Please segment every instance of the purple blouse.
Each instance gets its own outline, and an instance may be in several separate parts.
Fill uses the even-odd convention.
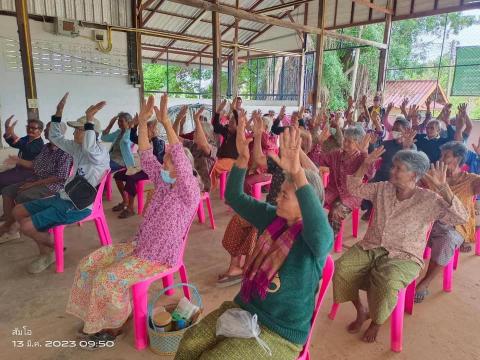
[[[167,148],[167,153],[171,154],[176,170],[176,182],[172,185],[166,183],[162,180],[160,172],[163,167],[154,155],[151,149],[139,152],[142,169],[154,184],[155,192],[141,224],[134,239],[137,243],[134,254],[141,258],[172,266],[176,265],[182,255],[185,235],[189,229],[194,215],[198,207],[200,196],[199,183],[194,175],[190,160],[186,157],[182,144],[178,143]]]

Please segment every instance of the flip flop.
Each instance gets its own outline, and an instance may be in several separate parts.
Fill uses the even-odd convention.
[[[414,301],[415,303],[419,303],[423,302],[425,298],[429,295],[429,293],[428,289],[423,289],[425,290],[417,291],[415,294]]]
[[[132,211],[131,211],[127,208],[126,208],[119,214],[118,218],[123,219],[125,219],[133,216],[136,214]]]
[[[239,274],[241,275],[235,275],[233,276],[227,275],[218,280],[216,284],[217,287],[222,288],[232,286],[237,284],[241,282],[243,278],[243,274]]]
[[[124,210],[126,208],[124,204],[122,203],[120,203],[118,204],[112,208],[112,211],[117,212]]]

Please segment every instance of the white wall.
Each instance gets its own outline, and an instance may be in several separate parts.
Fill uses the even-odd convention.
[[[42,121],[47,122],[55,111],[57,103],[66,91],[70,91],[70,96],[64,112],[64,120],[73,120],[81,116],[89,105],[104,99],[108,105],[98,114],[98,118],[104,127],[112,116],[120,111],[136,112],[138,108],[138,89],[128,84],[126,76],[86,76],[77,74],[48,72],[42,71],[36,73],[36,79],[40,117]],[[0,115],[3,122],[10,114],[15,114],[18,121],[17,130],[18,135],[24,134],[26,116],[25,95],[22,74],[21,70],[12,70],[7,65],[8,59],[5,55],[5,39],[18,40],[16,18],[9,16],[0,16],[0,45],[0,68]],[[86,55],[96,53],[94,42],[82,37],[72,38],[53,35],[53,25],[30,20],[30,26],[32,41],[45,41],[62,44],[66,47],[76,46],[91,49]],[[113,49],[112,53],[125,55],[125,65],[126,63],[126,35],[122,33],[113,33]],[[81,34],[87,36],[91,33],[91,29],[84,29]]]

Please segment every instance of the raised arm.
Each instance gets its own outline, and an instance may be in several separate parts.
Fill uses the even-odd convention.
[[[347,188],[350,193],[355,196],[363,199],[370,200],[374,200],[375,195],[377,191],[379,183],[363,183],[363,179],[368,173],[374,164],[381,156],[385,151],[382,145],[371,152],[371,153],[366,156],[362,164],[354,174],[347,176]]]
[[[21,140],[16,134],[14,130],[15,127],[17,123],[17,121],[11,122],[15,115],[11,115],[6,121],[5,123],[5,127],[4,138],[9,145],[9,146],[22,150],[25,145],[26,145],[26,142],[20,141]]]
[[[204,107],[201,107],[194,115],[195,130],[194,133],[194,141],[197,145],[199,149],[201,149],[203,153],[207,156],[211,154],[211,148],[207,138],[204,131],[201,121],[201,116],[204,110]]]
[[[263,128],[264,128],[262,120],[258,115],[253,118],[254,123],[253,130],[254,137],[253,148],[253,157],[254,163],[263,168],[267,167],[267,158],[263,151],[262,145],[263,133]]]
[[[69,93],[67,92],[60,101],[57,105],[57,109],[55,115],[52,116],[49,134],[49,140],[56,146],[72,156],[79,147],[73,140],[69,140],[65,139],[64,135],[61,129],[60,123],[62,118],[63,112],[64,107],[68,98]]]
[[[225,137],[228,136],[228,128],[225,126],[220,124],[220,115],[224,109],[226,105],[227,101],[225,98],[218,106],[215,113],[213,118],[212,123],[214,130],[215,133],[221,135]]]
[[[117,121],[118,119],[118,115],[115,115],[110,121],[108,125],[102,132],[101,140],[105,142],[111,142],[115,141],[116,137],[119,134],[116,132],[110,135],[110,132],[114,125]]]
[[[265,202],[261,202],[246,194],[243,189],[245,175],[247,171],[250,155],[249,144],[253,139],[245,137],[245,114],[241,112],[237,126],[236,139],[237,150],[239,155],[232,169],[228,178],[225,196],[227,202],[232,208],[238,214],[258,229],[262,231],[268,226],[275,216],[275,208]],[[267,216],[258,216],[262,214]]]
[[[175,120],[173,124],[173,128],[176,134],[179,135],[183,133],[183,127],[185,123],[188,110],[188,106],[184,104],[177,115]]]

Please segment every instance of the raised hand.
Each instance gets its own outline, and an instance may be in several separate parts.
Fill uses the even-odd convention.
[[[400,107],[402,114],[407,115],[408,115],[407,110],[407,106],[409,102],[409,99],[408,98],[404,98],[400,106]]]
[[[279,117],[281,119],[283,119],[285,115],[286,111],[286,107],[287,106],[283,105],[280,110],[278,118]]]
[[[368,154],[364,160],[364,164],[368,165],[369,166],[376,162],[385,152],[385,150],[383,146],[380,146],[372,151],[370,154]]]
[[[260,136],[263,134],[264,130],[264,126],[263,121],[259,114],[254,114],[252,117],[254,122],[253,131],[255,137]]]
[[[395,103],[391,102],[387,105],[386,113],[387,111],[387,114],[390,113],[394,106],[394,104]]]
[[[170,120],[168,116],[168,96],[165,92],[161,97],[160,102],[160,107],[158,107],[154,106],[154,108],[157,120],[166,128],[167,126],[171,126],[171,124]]]
[[[200,119],[202,114],[205,109],[206,108],[202,106],[202,107],[199,108],[194,114],[194,120],[196,124],[196,125],[200,124]]]
[[[331,135],[329,128],[329,126],[324,126],[324,127],[320,133],[319,140],[320,143],[322,143],[326,141]]]
[[[418,118],[418,114],[419,106],[418,106],[415,104],[414,104],[410,106],[408,112],[408,121],[409,119],[412,123],[412,127],[416,128],[417,127],[419,123]]]
[[[367,133],[359,143],[355,143],[358,151],[362,152],[363,153],[368,153],[368,148],[370,143],[372,139],[372,133]]]
[[[56,112],[55,116],[60,117],[62,116],[64,107],[66,103],[67,99],[69,95],[69,92],[67,92],[62,98],[57,105]]]
[[[464,118],[467,114],[467,105],[466,103],[463,103],[459,104],[458,108],[458,112],[459,116],[464,116]]]
[[[301,170],[300,157],[300,152],[301,144],[300,133],[299,129],[288,127],[280,136],[280,151],[281,157],[273,156],[272,159],[286,172],[293,175],[297,174]]]
[[[94,105],[91,105],[86,111],[86,116],[87,122],[93,122],[95,114],[99,111],[106,105],[106,101],[102,101]]]
[[[188,111],[188,107],[189,106],[185,105],[183,106],[182,106],[177,116],[177,117],[180,121],[181,126],[182,125],[184,124],[186,120],[186,116]]]
[[[451,110],[452,104],[446,104],[443,108],[440,114],[439,113],[438,119],[444,122],[447,126],[450,125],[450,120]]]
[[[5,134],[8,136],[13,136],[14,134],[14,129],[17,123],[17,121],[14,121],[12,124],[11,121],[14,117],[14,115],[12,115],[6,120],[5,125]]]
[[[225,107],[226,107],[227,101],[226,99],[223,99],[217,107],[216,112],[217,113],[221,114]],[[234,101],[235,103],[235,100]]]
[[[298,119],[303,119],[304,113],[304,106],[301,106],[298,112]]]
[[[446,175],[447,171],[447,167],[444,162],[437,161],[435,164],[431,164],[429,171],[425,175],[424,180],[426,180],[429,186],[433,190],[439,190],[443,187],[447,185]]]
[[[155,99],[153,95],[150,95],[147,100],[143,99],[142,105],[140,109],[140,113],[138,115],[138,120],[139,124],[146,124],[153,114],[154,105]]]
[[[240,110],[238,114],[238,122],[236,134],[236,144],[237,150],[239,157],[247,161],[250,157],[249,144],[254,139],[250,138],[247,139],[245,135],[246,120],[246,114],[245,110]]]
[[[402,141],[403,147],[404,149],[408,149],[412,147],[415,141],[415,136],[417,135],[417,131],[416,131],[412,129],[406,129],[400,132],[402,132]]]

